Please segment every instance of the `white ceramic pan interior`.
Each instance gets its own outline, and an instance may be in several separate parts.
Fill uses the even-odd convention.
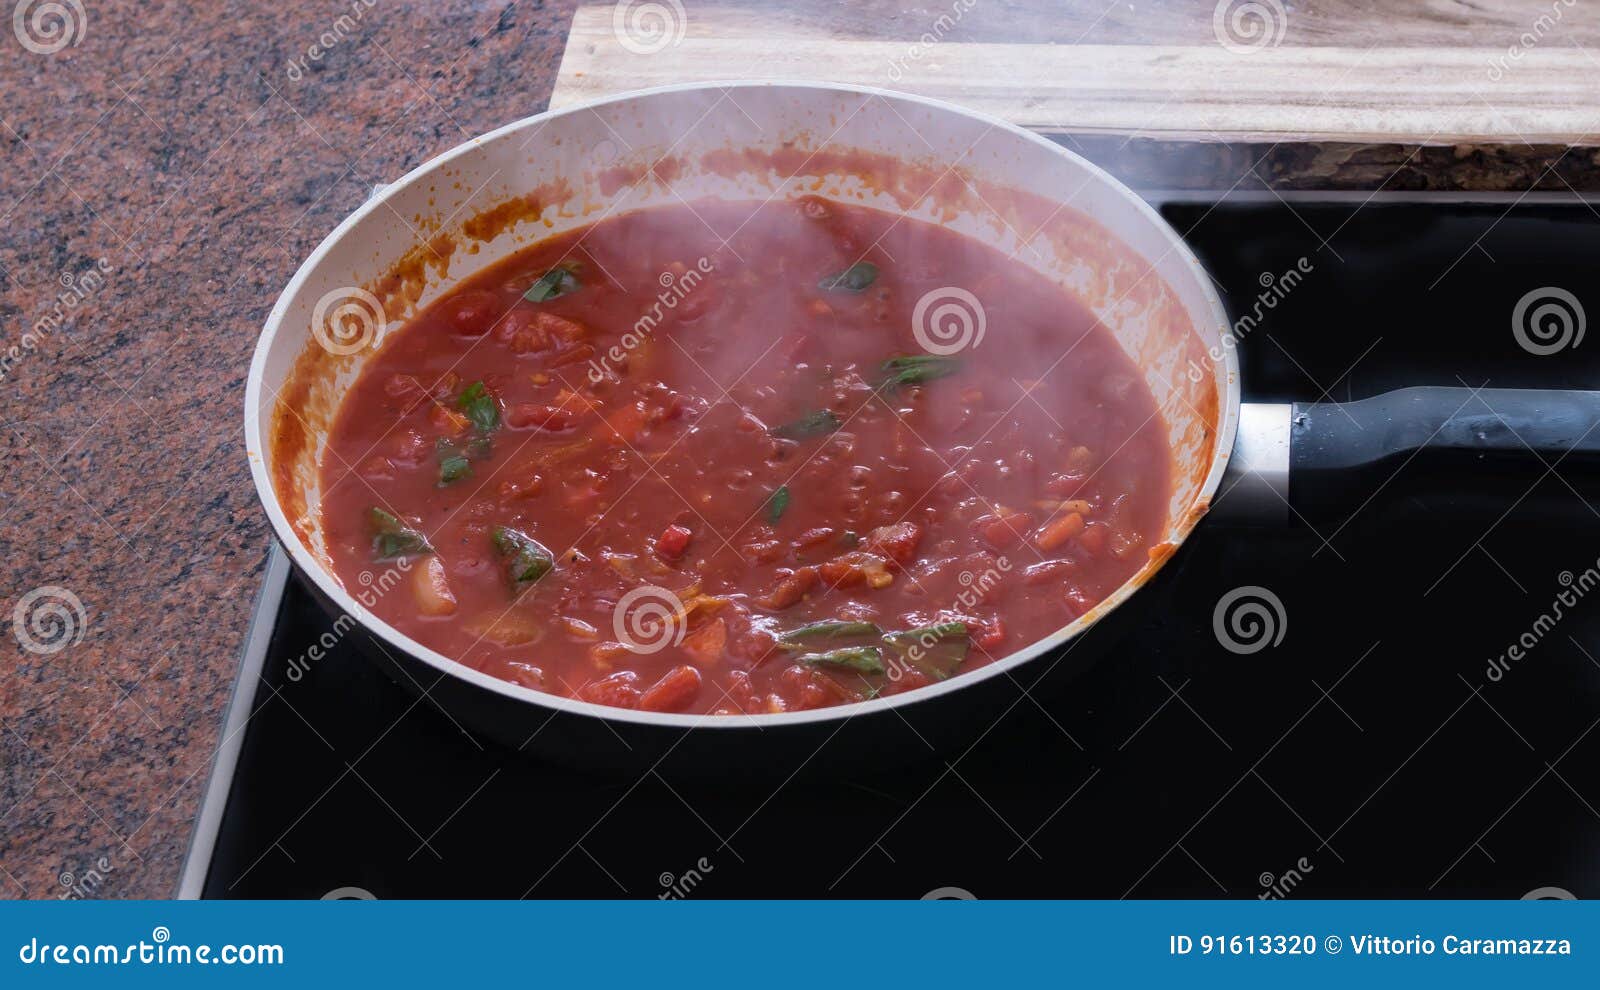
[[[844,718],[868,706],[893,706],[994,676],[1072,639],[1135,592],[1170,556],[1162,552],[1100,606],[1045,639],[977,670],[915,692],[810,712],[712,718],[620,710],[547,695],[479,673],[412,640],[371,613],[332,572],[318,515],[318,462],[340,398],[363,364],[406,319],[461,279],[542,238],[622,212],[704,198],[767,200],[810,194],[903,214],[982,239],[1067,288],[1091,308],[1141,369],[1161,409],[1173,453],[1173,490],[1163,552],[1179,545],[1208,508],[1232,445],[1239,403],[1235,355],[1223,342],[1226,314],[1204,271],[1172,229],[1143,201],[1100,169],[1037,135],[946,104],[878,90],[827,85],[762,83],[669,87],[521,120],[442,154],[381,191],[334,230],[299,269],[271,311],[253,358],[246,394],[246,442],[253,478],[276,535],[324,594],[382,639],[450,675],[533,704],[628,721],[708,727]],[[354,305],[364,316],[360,336],[330,332],[330,315]]]

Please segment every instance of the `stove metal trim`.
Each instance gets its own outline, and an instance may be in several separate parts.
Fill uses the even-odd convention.
[[[182,900],[200,899],[203,892],[242,748],[244,730],[253,712],[262,672],[290,572],[289,558],[273,540],[261,589],[256,598],[249,627],[241,652],[241,662],[212,766],[178,882],[176,898]]]

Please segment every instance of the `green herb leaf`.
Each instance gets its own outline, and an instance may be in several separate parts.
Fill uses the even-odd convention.
[[[478,430],[487,433],[498,428],[500,421],[499,408],[493,395],[488,392],[482,381],[477,381],[467,386],[457,398],[457,407],[462,411]]]
[[[771,435],[779,438],[795,440],[833,433],[839,429],[842,423],[834,413],[828,410],[820,410],[770,430]]]
[[[575,273],[579,266],[574,262],[568,262],[550,270],[536,280],[523,296],[525,300],[532,302],[541,302],[574,292],[583,287]]]
[[[883,640],[900,658],[936,680],[942,680],[953,674],[967,656],[971,639],[965,622],[939,623],[884,635]]]
[[[778,638],[778,647],[788,650],[799,650],[808,649],[807,640],[834,640],[865,636],[880,637],[883,631],[876,625],[870,622],[824,621],[800,627],[782,634]]]
[[[869,262],[861,261],[834,275],[825,278],[819,282],[819,288],[825,291],[838,291],[861,292],[875,282],[879,273],[878,267]]]
[[[467,458],[459,454],[452,454],[440,459],[439,486],[447,485],[471,474],[470,464]]]
[[[796,658],[799,663],[810,665],[822,665],[841,666],[865,674],[882,674],[886,673],[880,648],[865,646],[843,648],[822,653],[809,654]]]
[[[961,370],[962,362],[955,357],[939,355],[915,355],[895,358],[884,362],[880,368],[884,375],[880,387],[894,387],[913,384],[918,384],[951,375]]]
[[[554,557],[542,544],[518,530],[503,526],[493,529],[491,536],[496,549],[508,562],[508,573],[514,589],[519,590],[543,577],[554,568]]]
[[[372,547],[376,560],[388,560],[435,553],[423,534],[407,525],[394,515],[378,507],[369,507],[367,515],[369,526],[373,533]]]
[[[790,492],[787,485],[779,487],[769,498],[766,505],[766,515],[770,524],[776,525],[788,508],[790,501]]]

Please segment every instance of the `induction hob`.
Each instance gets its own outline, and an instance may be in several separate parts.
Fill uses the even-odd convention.
[[[1151,619],[1061,694],[1024,700],[969,750],[881,769],[866,751],[848,779],[802,765],[759,775],[681,774],[670,768],[618,777],[551,766],[473,735],[432,701],[394,683],[408,675],[341,640],[313,664],[304,657],[332,626],[275,549],[179,895],[210,898],[633,897],[1451,897],[1594,896],[1600,887],[1600,593],[1547,620],[1558,594],[1584,588],[1600,554],[1600,521],[1584,490],[1551,473],[1513,508],[1466,512],[1401,494],[1379,496],[1343,527],[1203,525],[1180,554]],[[1553,286],[1600,306],[1592,274],[1600,253],[1600,214],[1577,197],[1257,196],[1164,199],[1157,204],[1209,268],[1234,317],[1260,310],[1260,323],[1239,345],[1247,401],[1353,400],[1405,385],[1592,388],[1600,381],[1600,345],[1534,355],[1512,333],[1512,313],[1526,294]],[[1270,591],[1282,640],[1250,654],[1229,650],[1215,630],[1219,602],[1241,586]],[[1298,265],[1305,276],[1268,308],[1258,305],[1276,275]]]

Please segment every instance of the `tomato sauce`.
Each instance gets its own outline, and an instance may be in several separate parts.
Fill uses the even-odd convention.
[[[419,642],[497,677],[558,695],[641,710],[728,714],[805,710],[912,690],[988,663],[1042,638],[1091,608],[1140,569],[1166,524],[1170,459],[1165,424],[1138,370],[1083,305],[1046,278],[976,239],[878,211],[806,197],[766,204],[705,202],[620,215],[533,245],[465,281],[389,337],[344,398],[323,459],[323,527],[340,580],[374,600],[373,611]]]

